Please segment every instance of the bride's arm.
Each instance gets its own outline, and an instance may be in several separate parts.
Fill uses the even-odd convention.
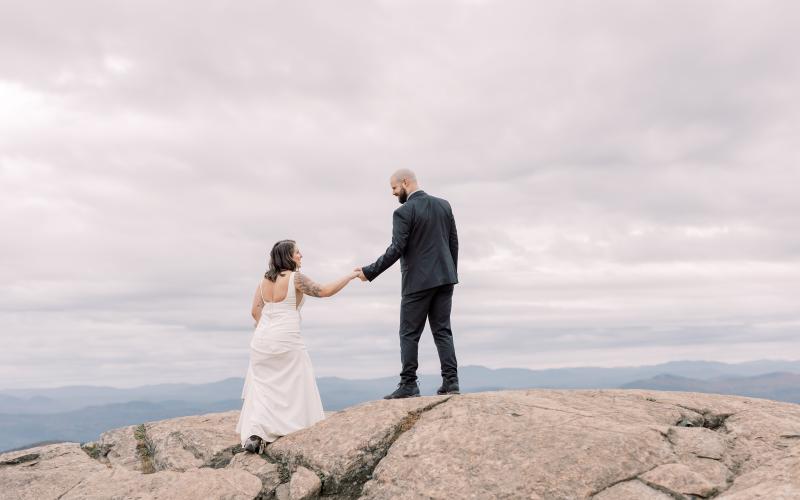
[[[255,320],[257,325],[260,320],[262,313],[264,305],[263,300],[261,296],[261,284],[260,282],[258,286],[257,286],[253,300],[251,311],[252,316]]]
[[[304,294],[316,297],[329,297],[336,294],[341,290],[353,279],[360,275],[356,272],[351,272],[339,279],[330,283],[323,285],[318,284],[300,272],[295,272],[295,287]]]

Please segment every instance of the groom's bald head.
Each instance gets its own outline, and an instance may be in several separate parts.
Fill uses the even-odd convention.
[[[406,181],[417,183],[417,179],[415,174],[412,170],[408,169],[399,169],[392,175],[391,179],[401,183],[405,180]]]
[[[392,189],[393,195],[397,196],[399,201],[401,204],[405,203],[409,194],[419,189],[417,179],[415,173],[409,169],[399,169],[390,177],[390,184]]]

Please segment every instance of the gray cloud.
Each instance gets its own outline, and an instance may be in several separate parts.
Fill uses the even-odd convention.
[[[299,241],[305,255],[305,272],[323,282],[377,257],[390,241],[393,200],[387,176],[400,165],[416,169],[426,190],[451,200],[458,221],[462,253],[453,319],[460,362],[496,366],[621,365],[699,357],[729,361],[769,357],[797,357],[800,313],[792,299],[800,293],[800,203],[797,198],[800,66],[796,57],[798,8],[793,2],[579,2],[555,5],[520,2],[223,3],[147,2],[125,5],[96,1],[60,4],[37,2],[0,3],[0,226],[4,234],[0,252],[0,388],[101,382],[119,386],[165,381],[207,381],[243,374],[251,326],[249,303],[272,242],[289,236]],[[384,376],[398,369],[399,272],[393,268],[372,284],[355,283],[329,301],[307,301],[304,330],[319,375]],[[438,371],[432,340],[425,338],[421,349],[423,370]]]

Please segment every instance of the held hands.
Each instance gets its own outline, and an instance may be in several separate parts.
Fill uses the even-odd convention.
[[[354,277],[358,277],[362,282],[367,281],[367,279],[362,270],[360,267],[354,269]]]

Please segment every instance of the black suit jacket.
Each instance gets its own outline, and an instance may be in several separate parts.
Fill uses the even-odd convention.
[[[413,193],[402,206],[395,210],[393,217],[393,226],[392,241],[386,252],[373,263],[361,269],[370,282],[400,259],[402,278],[402,294],[405,295],[443,285],[457,283],[458,238],[455,221],[450,204],[444,199],[431,196],[421,190]]]

